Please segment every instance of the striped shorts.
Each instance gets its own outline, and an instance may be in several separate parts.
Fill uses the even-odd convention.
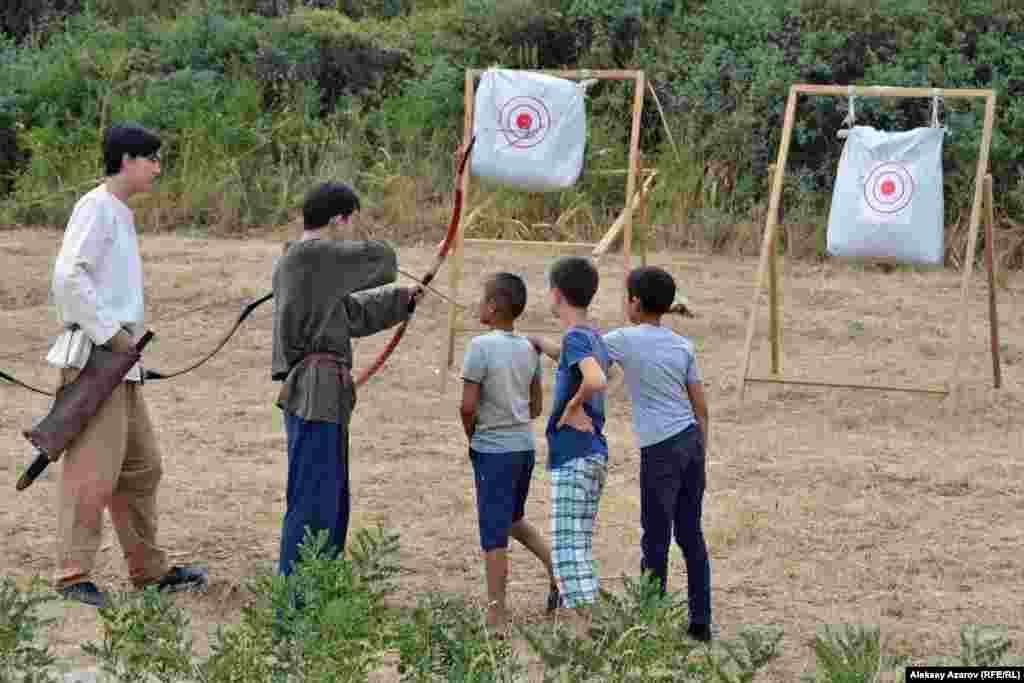
[[[600,500],[607,474],[607,455],[592,454],[582,458],[578,458],[552,470],[552,561],[561,596],[561,607],[571,608],[596,603],[599,589],[599,581],[593,559],[593,533]]]

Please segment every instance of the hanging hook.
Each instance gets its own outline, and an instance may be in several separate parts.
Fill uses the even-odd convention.
[[[848,136],[850,128],[854,127],[855,123],[855,86],[851,85],[848,88],[848,112],[842,123],[847,129],[838,131],[837,138],[845,139]]]
[[[939,116],[939,109],[940,105],[943,101],[943,99],[938,88],[933,88],[932,91],[931,127],[936,128],[941,127]]]

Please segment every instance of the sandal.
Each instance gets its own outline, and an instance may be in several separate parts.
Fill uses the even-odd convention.
[[[546,613],[550,615],[561,606],[561,598],[559,589],[557,585],[551,585],[547,598],[546,609]]]

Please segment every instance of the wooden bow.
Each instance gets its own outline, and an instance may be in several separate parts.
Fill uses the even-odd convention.
[[[446,257],[452,243],[458,232],[463,204],[462,180],[475,140],[474,135],[463,153],[455,180],[455,191],[453,211],[445,238],[440,245],[434,262],[426,274],[419,279],[423,286],[429,285],[438,272]],[[362,386],[369,378],[381,368],[397,346],[404,335],[412,316],[411,312],[408,318],[402,322],[385,348],[379,355],[372,365],[362,371],[355,381],[356,387]]]
[[[144,369],[144,380],[157,380],[173,378],[194,370],[209,360],[221,350],[240,327],[247,317],[259,306],[273,297],[273,293],[271,292],[250,303],[245,306],[231,328],[220,340],[213,350],[196,362],[183,369],[171,372],[161,372],[154,370]]]
[[[50,391],[43,389],[37,387],[22,381],[11,375],[0,370],[0,380],[2,380],[21,387],[36,393],[48,396],[54,396],[55,392]]]

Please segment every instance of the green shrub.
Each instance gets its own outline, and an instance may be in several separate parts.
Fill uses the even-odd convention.
[[[397,573],[397,536],[378,529],[374,531],[358,530],[349,558],[342,558],[326,545],[327,533],[307,534],[300,551],[300,561],[294,574],[288,577],[261,573],[250,584],[254,602],[244,608],[240,624],[218,628],[210,657],[201,662],[193,653],[186,614],[156,591],[114,597],[109,606],[101,611],[102,642],[85,644],[84,651],[98,659],[104,671],[127,683],[155,680],[166,683],[200,680],[209,683],[249,682],[255,683],[285,680],[366,682],[370,672],[380,666],[387,644],[393,637],[392,616],[384,601],[394,590],[393,578]]]
[[[79,0],[50,0],[44,3],[37,0],[6,0],[0,8],[0,35],[5,34],[19,41],[25,41],[33,35],[40,35],[51,29],[54,25],[58,25],[63,18],[81,10],[83,3]]]
[[[146,683],[151,677],[162,683],[173,683],[194,678],[198,667],[192,662],[192,644],[188,633],[189,621],[185,612],[165,600],[154,586],[138,594],[124,594],[113,599],[100,613],[102,625],[102,641],[98,643],[89,642],[83,645],[83,651],[100,661],[104,672],[125,683]]]
[[[50,651],[48,641],[42,632],[56,620],[42,617],[39,613],[41,607],[56,599],[56,595],[47,589],[43,581],[35,580],[27,591],[20,590],[13,579],[5,577],[0,580],[0,681],[15,683],[51,683],[56,680],[49,669],[55,660]]]
[[[960,632],[960,652],[958,656],[946,657],[933,657],[928,660],[928,665],[945,666],[988,667],[1011,666],[1024,666],[1024,658],[1017,653],[1011,651],[1014,644],[1009,635],[1007,627],[996,625],[964,625]]]
[[[822,626],[814,640],[813,647],[816,659],[816,672],[801,678],[807,683],[870,683],[887,674],[900,675],[904,667],[912,664],[907,656],[889,654],[884,647],[880,629],[876,626],[844,625]],[[918,664],[933,666],[996,667],[1001,666],[1019,666],[1022,658],[1010,656],[1011,641],[1004,626],[963,626],[961,630],[961,651],[958,656],[932,657]]]
[[[420,599],[419,603],[400,624],[396,644],[399,654],[399,672],[403,680],[415,683],[429,683],[435,681],[456,681],[468,683],[509,683],[522,680],[523,668],[514,653],[509,642],[495,639],[486,630],[482,611],[473,609],[460,597],[434,594]]]

